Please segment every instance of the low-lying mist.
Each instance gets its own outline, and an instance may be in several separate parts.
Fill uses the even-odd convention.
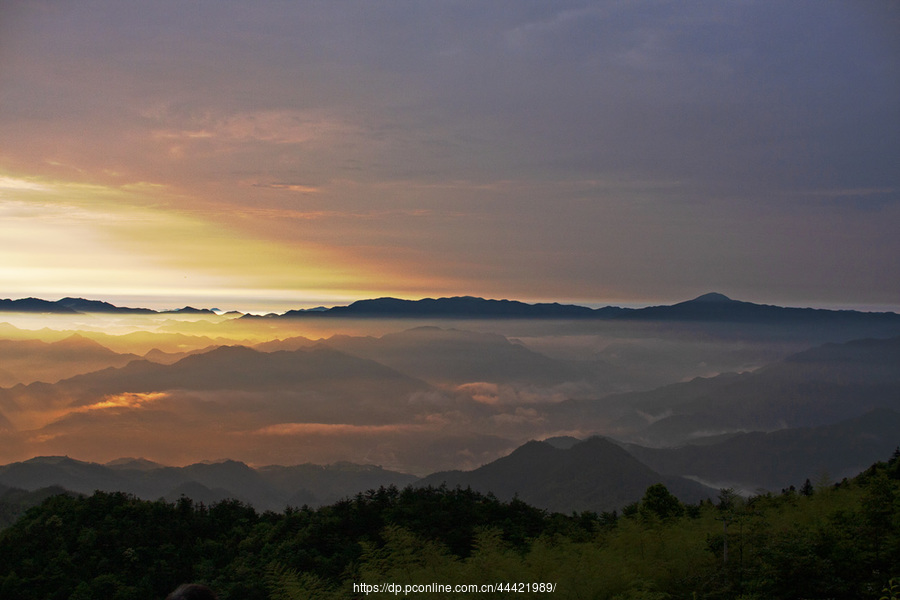
[[[10,462],[38,455],[67,455],[100,463],[124,456],[139,456],[166,464],[181,465],[204,460],[230,458],[256,465],[349,462],[369,463],[421,475],[441,469],[471,469],[505,454],[532,438],[603,435],[655,445],[683,444],[702,431],[770,430],[812,422],[797,409],[794,420],[751,399],[746,389],[776,389],[792,376],[762,379],[762,368],[821,342],[822,331],[709,324],[502,319],[482,320],[339,319],[335,318],[241,319],[234,315],[156,315],[100,316],[15,315],[0,325],[0,427],[0,462]],[[715,411],[703,402],[709,396],[741,399],[742,410]],[[844,398],[837,395],[833,412],[823,411],[823,419],[842,417]]]

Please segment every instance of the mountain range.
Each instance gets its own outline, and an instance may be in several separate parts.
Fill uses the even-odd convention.
[[[165,498],[171,502],[182,495],[207,503],[229,498],[235,498],[252,504],[260,510],[282,510],[285,506],[320,505],[382,486],[460,486],[493,493],[500,499],[519,498],[538,507],[554,511],[612,511],[640,499],[649,485],[663,483],[684,502],[695,502],[715,495],[715,490],[681,477],[661,475],[640,462],[616,444],[601,438],[592,438],[563,449],[548,442],[528,442],[508,455],[471,472],[442,472],[421,478],[372,466],[341,463],[329,465],[268,466],[254,469],[238,461],[193,464],[185,467],[169,467],[138,459],[122,459],[105,464],[90,463],[59,456],[33,458],[27,461],[0,466],[0,485],[27,490],[58,486],[70,491],[88,494],[96,490],[129,492],[146,499]]]
[[[621,394],[607,397],[600,402],[571,400],[556,406],[557,413],[584,419],[591,414],[620,414],[611,430],[617,436],[636,443],[663,446],[681,445],[701,437],[722,433],[744,431],[770,431],[787,428],[812,427],[836,423],[882,407],[900,411],[900,336],[886,339],[866,339],[837,344],[827,344],[798,353],[751,372],[725,374],[667,385],[650,391]]]
[[[559,319],[590,319],[668,321],[800,323],[888,324],[900,325],[900,315],[892,312],[870,312],[784,307],[734,300],[720,293],[712,292],[681,303],[641,308],[626,308],[611,306],[594,309],[577,305],[554,303],[526,303],[507,299],[498,300],[467,296],[410,300],[389,297],[356,301],[346,306],[322,307],[261,315],[229,313],[244,319],[350,318]],[[211,309],[198,309],[188,306],[180,309],[160,311],[144,308],[119,307],[107,302],[68,297],[57,301],[49,301],[36,298],[0,299],[0,312],[20,312],[70,314],[91,313],[170,314],[219,314]]]
[[[378,363],[322,347],[308,350],[261,352],[242,346],[222,346],[205,353],[187,356],[171,365],[135,359],[122,367],[105,369],[64,379],[54,384],[40,382],[0,389],[0,413],[13,420],[27,412],[62,408],[78,410],[124,394],[136,400],[148,394],[176,393],[181,410],[206,407],[209,401],[197,399],[196,392],[217,392],[221,397],[245,395],[249,398],[266,397],[265,405],[254,401],[255,418],[268,410],[274,416],[304,417],[315,422],[329,422],[338,410],[368,423],[379,422],[386,415],[408,415],[407,399],[411,393],[429,391],[429,386]],[[82,426],[98,411],[81,411],[70,416]],[[67,417],[53,424],[56,429],[64,428]],[[364,388],[370,391],[364,395],[358,393]],[[297,402],[306,397],[307,402]]]
[[[704,438],[676,448],[651,448],[633,444],[621,445],[638,460],[661,473],[686,477],[716,488],[732,487],[747,493],[755,493],[761,489],[776,491],[802,483],[805,478],[835,482],[856,475],[867,465],[879,460],[885,460],[900,444],[900,412],[881,407],[859,416],[828,425],[783,429],[767,432],[757,431]]]
[[[317,506],[327,504],[368,489],[392,485],[403,487],[417,480],[412,475],[386,470],[376,466],[340,463],[324,466],[308,464],[292,466],[271,466],[254,469],[241,462],[228,460],[214,463],[198,463],[182,467],[171,467],[139,459],[121,459],[104,464],[81,461],[62,456],[46,456],[0,466],[0,486],[32,491],[54,486],[77,493],[90,494],[95,490],[127,492],[151,501],[160,498],[173,501],[183,495],[208,504],[232,497],[251,504],[260,510],[281,510],[288,506]]]
[[[398,371],[434,384],[457,384],[471,382],[511,383],[516,382],[544,385],[553,385],[588,379],[598,384],[607,384],[620,381],[626,376],[620,370],[600,360],[578,361],[555,359],[535,351],[500,334],[425,326],[421,326],[379,337],[339,335],[316,341],[297,337],[256,344],[254,348],[268,352],[281,349],[290,350],[322,346],[381,363]]]
[[[502,500],[510,500],[516,497],[532,505],[554,511],[568,513],[588,510],[600,512],[616,510],[641,498],[648,487],[661,482],[676,496],[684,502],[695,502],[715,496],[716,490],[678,476],[662,475],[639,461],[622,448],[610,441],[599,437],[594,437],[565,448],[546,442],[530,441],[510,454],[472,471],[451,471],[434,473],[418,481],[416,486],[428,485],[470,488],[485,493],[492,493]]]
[[[604,309],[466,298],[363,301],[342,307],[229,322],[263,326],[264,335],[228,339],[220,323],[187,336],[174,320],[158,329],[121,335],[21,330],[3,324],[0,351],[0,435],[16,455],[44,457],[0,467],[0,486],[33,490],[53,484],[84,493],[99,489],[130,491],[146,498],[189,496],[206,502],[233,496],[263,508],[322,503],[378,485],[462,485],[554,510],[612,510],[639,499],[648,486],[660,481],[686,502],[715,495],[715,487],[777,490],[813,477],[840,479],[884,457],[900,443],[900,319],[897,314],[784,308],[736,301],[717,293],[678,304],[640,309]],[[372,336],[335,334],[317,340],[305,337],[311,319],[329,316],[425,320],[426,325]],[[235,460],[176,468],[130,458],[99,465],[58,456],[95,456],[101,438],[103,457],[136,455],[184,465],[202,456],[227,456]],[[70,311],[116,312],[110,304],[69,298],[50,305]],[[296,459],[333,465],[249,468],[247,464],[292,464]],[[3,301],[41,307],[46,302]],[[848,334],[872,333],[847,342]],[[457,319],[452,329],[439,319]],[[538,326],[521,322],[534,316]],[[361,467],[348,461],[384,466]]]
[[[243,315],[244,319],[277,318],[285,319],[341,317],[346,318],[372,318],[531,319],[586,319],[660,321],[693,321],[746,323],[751,322],[808,324],[900,324],[900,315],[892,312],[869,312],[783,307],[734,300],[722,294],[713,292],[702,295],[694,299],[672,305],[656,306],[635,309],[610,306],[593,309],[581,306],[553,303],[527,304],[519,301],[486,299],[466,296],[434,299],[406,300],[392,297],[357,301],[349,305],[315,310],[291,310],[282,314],[256,315]]]
[[[18,340],[0,339],[0,387],[9,387],[21,383],[26,384],[39,381],[50,383],[80,374],[96,371],[110,367],[121,367],[141,357],[131,353],[117,353],[90,339],[78,334],[74,334],[66,338],[53,342],[46,342],[39,340]]]
[[[440,469],[482,464],[528,440],[567,431],[582,437],[598,433],[647,447],[682,446],[717,435],[818,427],[856,418],[876,409],[900,410],[900,337],[827,344],[800,352],[752,371],[697,378],[644,391],[613,393],[616,382],[628,383],[618,368],[603,361],[573,361],[550,358],[502,335],[423,326],[377,338],[341,336],[316,341],[298,337],[266,342],[256,347],[222,346],[160,362],[108,353],[93,341],[75,338],[58,344],[37,343],[39,351],[66,357],[68,352],[128,363],[49,382],[34,382],[0,389],[0,429],[24,455],[76,453],[102,436],[109,452],[137,452],[173,462],[188,462],[190,449],[176,440],[202,438],[208,456],[229,456],[258,464],[283,462],[299,452],[309,460],[365,460],[421,474]],[[187,454],[173,455],[181,447]]]
[[[285,506],[322,505],[376,487],[394,485],[468,487],[507,500],[517,497],[537,507],[559,512],[614,511],[640,499],[647,487],[660,482],[684,502],[694,502],[715,496],[719,488],[730,487],[747,494],[762,490],[777,491],[811,478],[821,483],[855,475],[871,463],[885,458],[900,445],[900,413],[881,408],[860,417],[827,426],[729,435],[699,440],[694,444],[673,448],[651,448],[595,437],[584,440],[568,437],[527,442],[507,455],[469,471],[441,471],[422,478],[376,466],[341,463],[327,465],[266,466],[255,469],[235,460],[170,467],[142,459],[119,459],[102,465],[59,456],[46,456],[0,466],[0,492],[9,489],[36,491],[52,486],[86,494],[95,490],[124,491],[148,499],[164,498],[171,501],[182,495],[207,504],[233,497],[265,510],[282,510]]]
[[[11,299],[0,299],[0,312],[17,312],[63,314],[106,313],[127,314],[202,314],[215,315],[215,311],[208,309],[199,309],[188,306],[178,309],[159,311],[146,308],[138,308],[120,307],[104,301],[89,300],[81,298],[66,297],[56,301],[49,301],[37,298]]]
[[[886,458],[900,445],[900,413],[882,408],[858,418],[827,426],[732,435],[677,448],[654,449],[593,436],[585,440],[569,437],[527,442],[507,455],[469,471],[441,471],[421,478],[375,466],[341,463],[324,466],[310,464],[253,468],[234,460],[169,467],[141,459],[120,459],[101,465],[58,456],[46,456],[0,466],[0,488],[34,491],[53,486],[86,495],[96,490],[129,492],[146,499],[174,500],[183,495],[207,504],[229,498],[243,500],[262,510],[280,510],[287,506],[318,506],[382,486],[441,486],[471,488],[507,500],[517,498],[538,507],[557,512],[612,511],[639,500],[648,487],[660,482],[685,503],[716,497],[719,488],[730,487],[741,493],[758,493],[761,489],[777,491],[813,478],[819,485],[855,475],[872,463]]]

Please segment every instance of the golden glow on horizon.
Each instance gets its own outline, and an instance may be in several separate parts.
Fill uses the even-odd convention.
[[[535,294],[533,282],[512,281],[487,258],[479,261],[481,250],[465,250],[451,266],[449,249],[436,243],[426,251],[418,247],[430,240],[430,227],[463,220],[466,213],[411,207],[352,209],[337,202],[332,210],[329,199],[360,196],[373,190],[350,181],[332,180],[324,188],[297,183],[263,183],[257,178],[241,182],[229,194],[268,188],[281,198],[279,206],[227,204],[214,206],[208,199],[216,190],[187,196],[174,187],[146,181],[122,182],[124,175],[104,170],[106,184],[0,173],[0,296],[12,298],[37,297],[50,300],[74,296],[160,310],[189,306],[258,313],[283,312],[293,309],[345,305],[361,299],[389,296],[411,299],[467,295],[533,302],[558,302],[596,307],[610,305],[633,307],[670,303],[694,297],[689,292],[680,297],[644,298],[606,285],[601,299],[587,297],[586,289],[571,288],[566,295]],[[739,300],[809,306],[790,299],[757,298],[743,290],[722,289]],[[826,307],[897,311],[896,304],[831,304]],[[373,187],[388,196],[414,184],[413,180]],[[284,196],[317,196],[321,198],[310,204],[284,202]],[[693,293],[699,295],[711,290],[698,287]],[[467,188],[473,183],[454,182]],[[581,181],[577,185],[600,185]]]
[[[194,299],[220,304],[225,309],[268,311],[275,308],[260,306],[260,300],[269,299],[273,305],[296,308],[328,298],[353,300],[371,296],[360,289],[377,289],[387,281],[396,284],[399,278],[347,265],[349,259],[317,245],[265,239],[258,221],[253,222],[253,234],[222,222],[235,216],[200,210],[185,211],[169,207],[182,200],[168,187],[143,181],[118,187],[60,181],[48,181],[0,175],[0,284],[6,297],[40,296],[48,299],[75,295],[103,299],[113,296]],[[230,300],[252,304],[227,305]]]

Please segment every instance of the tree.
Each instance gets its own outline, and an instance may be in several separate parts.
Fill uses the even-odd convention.
[[[640,509],[643,514],[651,514],[664,521],[679,517],[684,514],[684,507],[678,499],[668,491],[664,484],[660,483],[648,487],[641,502]]]
[[[812,496],[814,492],[814,488],[809,478],[807,478],[804,483],[800,490],[800,494],[807,497]]]

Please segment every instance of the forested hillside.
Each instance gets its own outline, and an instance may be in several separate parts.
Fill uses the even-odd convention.
[[[616,513],[549,514],[517,500],[506,502],[470,490],[439,488],[382,488],[315,510],[306,508],[261,513],[236,500],[205,506],[184,498],[175,503],[142,501],[123,493],[96,493],[90,497],[52,496],[0,533],[0,599],[162,598],[183,581],[202,581],[213,587],[224,600],[363,597],[353,583],[440,584],[551,583],[556,598],[838,598],[891,598],[890,581],[900,575],[900,452],[889,461],[876,464],[856,478],[835,484],[821,482],[745,500],[726,490],[697,505],[683,505],[661,483],[648,488],[642,500]],[[472,596],[451,593],[434,597]]]

